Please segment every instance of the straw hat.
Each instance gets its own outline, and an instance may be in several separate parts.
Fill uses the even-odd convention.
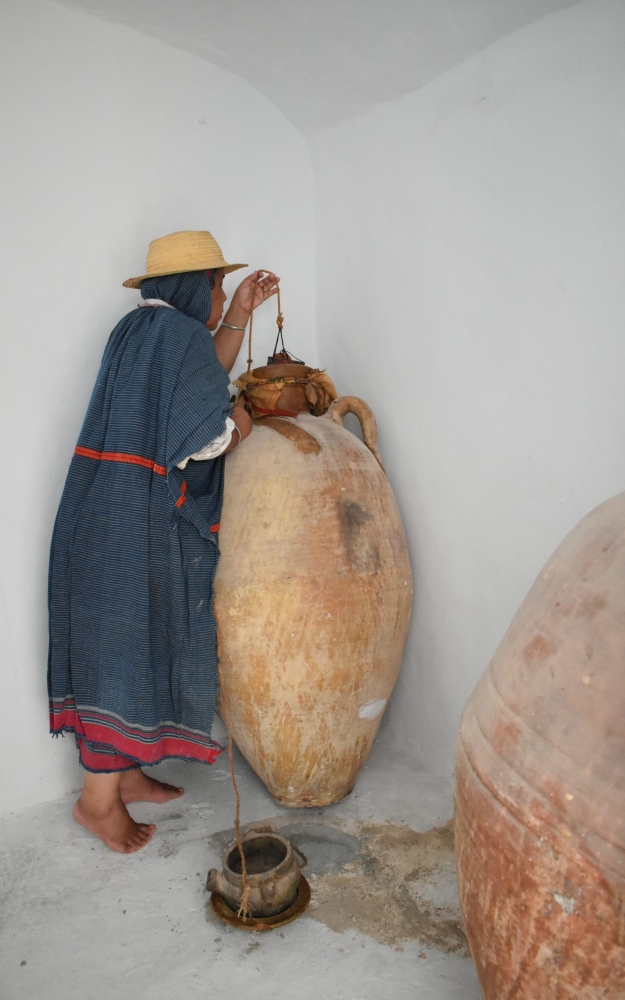
[[[220,268],[227,273],[248,266],[244,264],[226,264],[220,247],[209,231],[181,231],[150,241],[146,264],[146,275],[129,279],[123,283],[125,287],[138,288],[148,278],[194,271]]]

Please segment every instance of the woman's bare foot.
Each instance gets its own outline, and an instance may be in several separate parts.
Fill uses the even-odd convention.
[[[136,823],[129,814],[120,796],[120,773],[100,774],[87,773],[82,793],[73,808],[73,816],[76,821],[100,839],[109,849],[121,853],[133,853],[146,845],[154,834],[155,826],[151,824]]]
[[[131,770],[122,772],[120,780],[120,793],[121,801],[125,804],[136,801],[147,801],[161,804],[184,795],[184,789],[152,778],[145,774],[141,768]]]
[[[156,826],[135,822],[130,816],[125,806],[120,801],[107,812],[95,811],[84,807],[80,798],[75,804],[72,811],[73,816],[76,821],[100,839],[109,849],[122,853],[132,853],[144,847],[151,838]]]

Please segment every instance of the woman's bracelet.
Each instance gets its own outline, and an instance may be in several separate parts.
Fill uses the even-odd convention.
[[[246,328],[245,326],[236,326],[222,321],[221,326],[221,327],[225,327],[232,330],[242,331],[244,332]]]
[[[236,447],[241,443],[242,439],[241,431],[240,430],[237,424],[233,421],[234,427],[234,428],[237,432],[239,436],[239,439],[234,447]]]

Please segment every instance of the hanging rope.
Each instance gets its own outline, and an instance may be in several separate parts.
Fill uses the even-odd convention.
[[[234,791],[236,803],[235,824],[235,835],[241,862],[241,876],[242,892],[240,905],[237,915],[246,919],[252,915],[249,903],[250,890],[247,873],[247,866],[240,829],[240,817],[241,803],[234,769],[233,754],[233,742],[230,715],[224,699],[224,687],[221,666],[218,662],[218,672],[221,695],[221,706],[228,735],[228,754],[231,780]]]
[[[252,295],[252,308],[249,321],[247,371],[249,374],[253,362],[252,353],[253,320],[255,295],[262,275],[267,275],[273,272],[260,269],[258,272],[258,277],[254,285]],[[277,288],[277,316],[278,336],[276,342],[276,346],[278,341],[283,335],[284,318],[281,311],[280,287],[278,283]],[[284,348],[284,342],[282,338],[282,343]]]
[[[235,836],[241,862],[241,878],[242,892],[240,905],[237,916],[247,919],[252,915],[249,903],[250,889],[248,880],[247,865],[240,829],[240,821],[241,803],[234,769],[232,728],[230,714],[224,698],[224,687],[221,666],[218,661],[218,672],[220,688],[222,693],[221,708],[228,735],[228,754],[230,775],[236,802],[235,825]],[[262,275],[267,275],[273,273],[265,270],[259,270],[257,279],[253,286],[248,338],[248,375],[253,362],[252,349],[254,302],[256,293]],[[284,318],[281,311],[280,289],[278,284],[277,289],[277,314],[278,336],[276,344],[283,335]]]

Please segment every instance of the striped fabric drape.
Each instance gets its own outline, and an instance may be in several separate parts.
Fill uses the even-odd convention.
[[[223,458],[188,464],[183,474],[176,465],[224,432],[229,407],[228,376],[217,359],[212,339],[202,320],[168,308],[144,308],[126,315],[111,334],[65,486],[53,534],[49,581],[50,652],[48,676],[52,733],[75,732],[87,768],[93,753],[107,757],[111,765],[97,770],[119,770],[119,756],[141,764],[154,764],[169,756],[211,762],[220,749],[210,738],[217,686],[216,634],[211,587],[218,559],[217,536],[223,492]],[[194,275],[201,286],[195,299],[203,302],[198,315],[206,314],[206,271]],[[175,276],[177,286],[189,291],[187,276]],[[158,296],[166,301],[177,294],[161,287]]]

